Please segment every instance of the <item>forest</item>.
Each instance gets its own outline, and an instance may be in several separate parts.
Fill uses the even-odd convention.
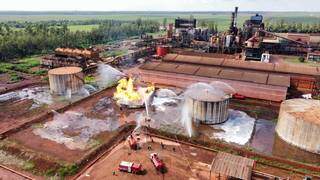
[[[312,24],[307,23],[303,23],[299,22],[300,23],[292,22],[287,22],[284,20],[279,20],[281,21],[273,22],[266,22],[265,25],[267,31],[281,33],[320,33],[320,22],[316,23],[310,23]]]
[[[95,44],[101,44],[134,36],[138,36],[145,33],[153,33],[159,31],[159,23],[155,21],[137,19],[136,21],[121,21],[107,20],[99,21],[99,26],[89,31],[72,31],[67,27],[70,23],[76,24],[80,22],[60,21],[50,21],[33,23],[29,22],[18,23],[14,24],[14,22],[0,24],[0,59],[1,61],[28,56],[30,55],[47,53],[58,47],[69,47],[86,48]]]

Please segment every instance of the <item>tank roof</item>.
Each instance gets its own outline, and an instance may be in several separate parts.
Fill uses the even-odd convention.
[[[55,75],[61,75],[74,74],[78,73],[82,71],[82,68],[78,67],[59,67],[61,68],[57,68],[49,70],[48,74]]]
[[[197,83],[188,87],[188,88],[185,93],[185,95],[195,100],[209,102],[217,102],[222,101],[231,97],[228,95],[222,90],[211,85],[204,83]]]
[[[320,100],[315,100],[297,99],[293,99],[285,101],[284,101],[281,106],[285,109],[284,110],[291,114],[293,116],[300,120],[307,121],[316,124],[320,125]]]

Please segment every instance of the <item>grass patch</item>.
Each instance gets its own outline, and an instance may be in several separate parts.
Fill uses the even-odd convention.
[[[124,55],[128,53],[128,50],[120,49],[122,50],[115,50],[107,51],[103,53],[102,52],[102,57],[113,57],[120,56]]]
[[[35,57],[31,57],[27,58],[24,58],[12,63],[0,63],[0,74],[3,73],[9,73],[13,71],[16,71],[26,73],[32,73],[30,69],[34,67],[36,67],[40,65],[40,61],[39,58]],[[42,72],[37,72],[40,73],[44,73]]]
[[[95,82],[95,77],[91,76],[85,76],[85,79],[84,77],[85,84],[94,84]]]
[[[47,74],[47,70],[36,70],[38,71],[34,71],[33,74],[40,76],[46,75]]]
[[[284,56],[284,61],[288,63],[295,64],[310,65],[308,66],[320,67],[320,63],[315,62],[306,60],[302,61],[300,58],[302,57],[296,56]]]
[[[11,83],[15,83],[20,81],[23,80],[23,77],[19,75],[15,72],[10,72],[10,81]]]
[[[58,173],[60,177],[70,176],[76,174],[78,172],[79,168],[79,166],[75,164],[73,164],[69,165],[63,166],[58,169]]]
[[[35,164],[33,163],[34,162],[28,161],[24,163],[22,169],[28,171],[33,170],[35,168]]]

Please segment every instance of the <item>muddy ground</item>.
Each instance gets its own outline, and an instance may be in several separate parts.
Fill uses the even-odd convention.
[[[149,136],[140,135],[140,147],[142,148],[136,151],[131,150],[126,142],[121,143],[108,154],[103,157],[97,162],[87,169],[81,172],[77,178],[78,179],[145,179],[178,179],[176,180],[185,179],[208,179],[210,175],[210,165],[217,153],[212,151],[177,143],[172,141],[162,139],[154,137],[152,143]],[[137,175],[119,171],[118,166],[121,161],[126,161],[138,163],[141,163],[145,171],[145,175]],[[282,170],[259,164],[253,171],[261,171],[285,178],[289,177],[292,179],[301,179],[303,176],[298,175]],[[161,173],[155,170],[154,166],[150,160],[149,155],[154,152],[158,153],[163,162],[165,163],[167,171],[165,173]],[[218,175],[213,174],[211,179],[215,179]],[[161,146],[161,142],[166,146],[163,150]],[[149,145],[151,146],[152,150],[148,150]],[[253,179],[259,179],[255,175]],[[112,175],[114,171],[116,175]]]
[[[83,158],[88,156],[88,154],[92,153],[102,145],[109,142],[110,140],[118,135],[118,130],[110,132],[108,131],[100,133],[92,137],[94,144],[87,149],[81,150],[76,150],[70,149],[64,145],[48,139],[42,138],[33,132],[34,129],[43,127],[45,123],[53,120],[53,117],[43,119],[42,123],[35,123],[27,128],[10,135],[5,139],[1,145],[1,149],[8,153],[13,155],[23,160],[26,160],[33,165],[32,171],[39,171],[42,173],[46,172],[52,168],[57,167],[62,164],[73,164],[78,163]],[[114,89],[109,89],[83,102],[71,107],[67,111],[81,112],[86,116],[93,118],[102,119],[109,117],[108,113],[104,113],[109,109],[113,107],[114,111],[113,118],[120,119],[118,126],[124,126],[130,122],[126,117],[127,112],[121,113],[119,107],[112,101],[111,107],[101,107],[97,108],[96,104],[101,99],[107,97],[112,97]],[[29,106],[27,103],[23,103],[19,109],[25,113],[16,116],[12,112],[10,118],[6,121],[0,121],[0,125],[2,126],[4,122],[16,123],[13,121],[22,121],[26,119],[26,114],[31,112],[25,112],[24,107],[28,108]],[[76,132],[66,132],[71,136],[78,133]],[[31,152],[26,156],[21,156],[21,154],[27,154],[24,152]],[[14,107],[10,106],[15,113]],[[38,110],[36,114],[40,112]],[[21,117],[16,119],[15,117]],[[42,161],[39,163],[36,161]]]

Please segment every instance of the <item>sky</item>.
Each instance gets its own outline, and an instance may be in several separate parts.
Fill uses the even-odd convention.
[[[73,11],[232,11],[235,6],[239,6],[241,11],[316,11],[320,12],[320,0],[0,0],[0,11],[16,10],[31,11],[66,11],[64,10]]]

